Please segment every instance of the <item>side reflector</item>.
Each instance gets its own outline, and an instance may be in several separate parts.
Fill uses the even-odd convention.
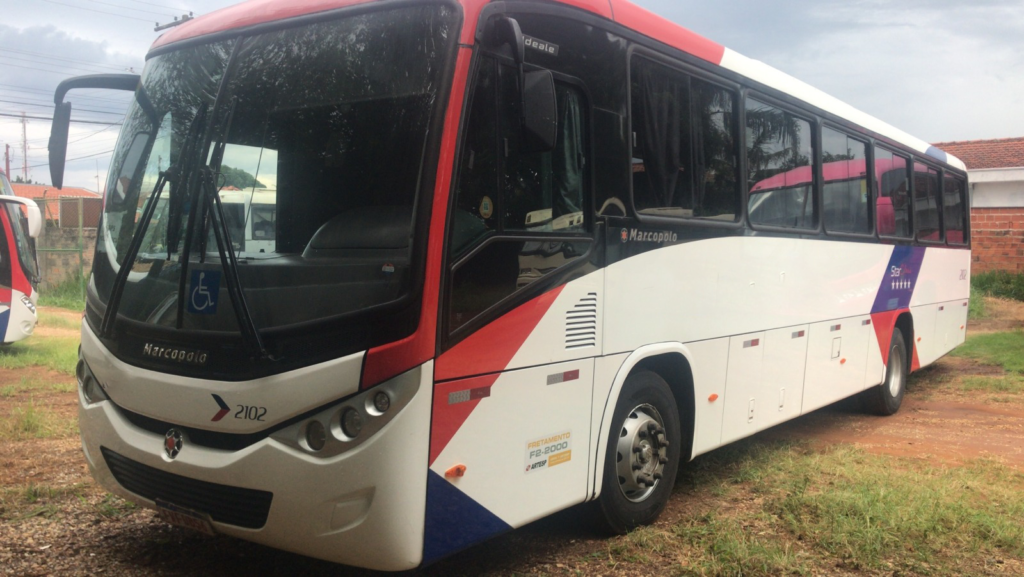
[[[918,337],[917,340],[917,342],[921,342],[922,338],[923,337]]]
[[[960,329],[963,330],[965,327],[965,325],[961,325]]]
[[[847,362],[847,359],[844,358],[840,360],[840,364],[843,365]]]
[[[708,397],[708,401],[710,402],[714,402],[720,397],[716,394],[712,394]]]
[[[448,469],[445,473],[445,478],[459,478],[464,476],[466,472],[467,468],[464,464],[458,464]]]

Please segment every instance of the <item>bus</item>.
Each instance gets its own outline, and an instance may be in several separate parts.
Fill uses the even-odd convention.
[[[593,507],[613,533],[653,522],[667,504],[681,462],[855,394],[881,415],[899,410],[909,373],[931,363],[965,340],[970,265],[968,179],[963,162],[784,74],[698,36],[624,0],[499,1],[469,0],[303,0],[242,4],[185,22],[156,39],[142,74],[69,78],[57,88],[50,151],[54,182],[61,182],[71,92],[84,87],[134,92],[113,156],[82,331],[79,419],[85,456],[93,476],[108,490],[195,530],[232,536],[327,560],[380,570],[403,570],[429,563],[570,506]],[[222,194],[227,168],[251,175],[267,188],[264,217]],[[250,245],[249,223],[273,236],[273,244]]]
[[[36,304],[38,297],[37,289],[39,278],[34,241],[40,233],[42,223],[40,210],[33,200],[16,197],[6,173],[0,170],[0,344],[6,346],[31,336],[38,322]]]

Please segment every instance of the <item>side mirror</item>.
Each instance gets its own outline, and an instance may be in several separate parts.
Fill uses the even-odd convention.
[[[49,162],[52,184],[58,189],[62,188],[66,157],[71,111],[71,102],[65,103],[64,98],[69,90],[83,88],[93,88],[134,91],[139,87],[141,78],[139,75],[121,74],[101,74],[75,77],[62,81],[58,86],[55,92],[54,99],[55,107],[48,146],[49,152]]]
[[[33,200],[18,197],[4,196],[0,196],[0,202],[21,205],[25,207],[27,212],[28,232],[30,238],[38,238],[42,228],[42,221],[41,212],[37,204]]]
[[[537,153],[548,152],[554,149],[557,141],[557,107],[554,80],[551,72],[547,70],[541,70],[523,74],[522,109],[522,125],[523,135],[521,148],[525,153]]]
[[[488,36],[491,44],[499,46],[505,44],[509,45],[519,69],[519,96],[521,101],[522,151],[528,153],[541,153],[553,150],[557,139],[557,105],[552,72],[545,70],[524,73],[525,49],[525,38],[517,21],[506,16],[502,16],[495,20]]]
[[[65,164],[72,107],[71,103],[61,103],[56,105],[54,112],[48,146],[51,181],[57,189],[61,189],[65,170]]]

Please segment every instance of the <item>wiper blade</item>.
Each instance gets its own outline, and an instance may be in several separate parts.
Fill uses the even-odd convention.
[[[264,359],[271,358],[267,351],[247,305],[238,274],[238,266],[226,221],[220,197],[216,188],[214,171],[208,167],[204,167],[200,177],[203,195],[205,196],[221,263],[225,270],[228,290],[237,318],[240,329],[253,352],[259,358]]]
[[[128,276],[133,267],[150,222],[164,188],[171,176],[172,167],[165,171],[161,171],[153,191],[148,198],[138,229],[133,237],[116,276],[111,295],[108,301],[100,329],[100,336],[109,337],[112,333],[114,321]]]

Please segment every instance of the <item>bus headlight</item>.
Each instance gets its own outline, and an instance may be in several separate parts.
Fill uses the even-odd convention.
[[[81,389],[84,398],[87,404],[92,404],[103,401],[109,400],[109,398],[98,381],[92,373],[84,359],[80,357],[76,369],[76,378]]]
[[[340,419],[341,429],[345,436],[353,439],[359,436],[363,426],[363,419],[357,410],[353,408],[347,408],[343,410]]]
[[[312,420],[307,424],[305,438],[307,444],[310,450],[317,452],[323,449],[326,443],[327,438],[326,433],[326,429],[322,423],[318,420]]]
[[[330,458],[350,450],[370,440],[403,410],[419,390],[422,373],[420,368],[416,368],[377,386],[338,402],[328,405],[269,435],[277,442],[320,458]]]

